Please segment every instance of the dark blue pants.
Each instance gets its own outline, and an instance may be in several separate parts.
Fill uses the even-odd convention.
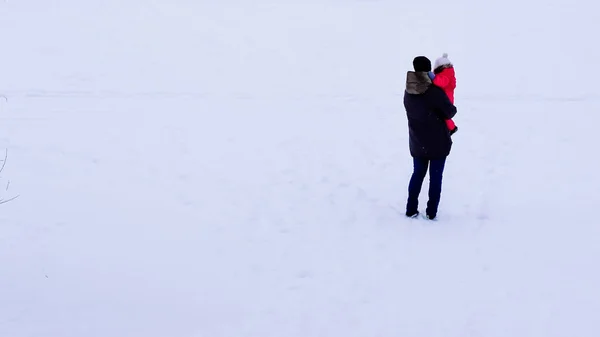
[[[414,164],[414,170],[409,185],[407,207],[407,215],[417,214],[418,208],[418,200],[421,190],[423,182],[429,168],[430,183],[429,186],[429,199],[427,205],[426,214],[433,218],[437,215],[438,207],[440,202],[442,186],[442,181],[446,158],[432,160],[416,158],[413,158]]]

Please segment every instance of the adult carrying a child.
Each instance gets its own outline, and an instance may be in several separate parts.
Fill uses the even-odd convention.
[[[457,112],[456,108],[442,89],[434,85],[429,75],[431,71],[431,62],[427,57],[419,56],[413,59],[414,71],[407,71],[406,86],[404,97],[404,104],[407,115],[409,131],[409,146],[411,155],[413,159],[414,168],[409,185],[406,209],[406,216],[413,217],[419,216],[418,201],[424,179],[428,170],[430,175],[429,198],[426,210],[426,217],[432,220],[436,218],[441,197],[442,180],[446,159],[450,153],[453,142],[446,121],[453,118]]]

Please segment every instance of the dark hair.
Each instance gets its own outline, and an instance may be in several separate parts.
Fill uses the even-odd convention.
[[[439,66],[433,71],[436,75],[438,74],[444,70],[444,69],[448,68],[452,68],[454,66],[451,64],[446,64],[444,65]]]
[[[414,58],[413,63],[414,70],[418,72],[427,72],[431,71],[431,62],[427,57],[423,56],[418,56]]]

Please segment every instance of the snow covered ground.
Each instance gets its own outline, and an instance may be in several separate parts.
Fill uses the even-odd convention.
[[[379,337],[596,337],[600,332],[600,228],[597,215],[600,187],[597,131],[600,103],[593,61],[600,58],[594,35],[600,28],[595,1],[474,1],[410,3],[389,0],[253,1],[142,1],[10,0],[0,3],[0,31],[4,32],[0,61],[0,125],[0,150],[8,149],[8,161],[0,176],[1,198],[20,197],[0,206],[0,337],[310,337],[314,336]],[[456,95],[459,129],[445,175],[440,221],[406,220],[402,214],[411,167],[402,97],[405,73],[415,55],[439,56],[445,51],[456,64],[459,84]]]

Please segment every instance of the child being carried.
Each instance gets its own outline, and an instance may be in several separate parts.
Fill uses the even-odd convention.
[[[434,70],[429,75],[432,80],[433,84],[441,88],[445,92],[449,99],[452,104],[454,104],[454,91],[456,87],[456,80],[454,66],[448,58],[448,54],[444,52],[443,56],[437,59],[434,64]],[[449,118],[446,123],[451,135],[455,133],[458,129],[453,120]]]

